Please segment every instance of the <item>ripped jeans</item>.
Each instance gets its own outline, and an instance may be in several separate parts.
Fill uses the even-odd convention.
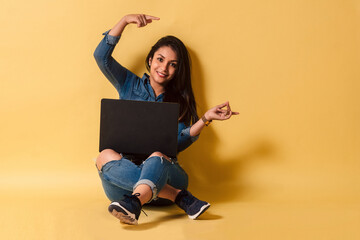
[[[136,165],[125,157],[121,159],[108,162],[102,166],[101,171],[98,171],[100,176],[105,193],[109,200],[114,201],[118,201],[123,199],[124,194],[131,195],[133,191],[138,185],[143,184],[149,185],[153,193],[153,196],[151,200],[155,199],[157,195],[166,184],[168,184],[177,189],[187,189],[188,185],[188,176],[185,171],[181,168],[176,159],[172,159],[172,162],[169,161],[162,157],[154,156],[147,159],[140,165]]]

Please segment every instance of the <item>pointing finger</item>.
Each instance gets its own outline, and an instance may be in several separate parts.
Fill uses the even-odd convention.
[[[158,17],[153,16],[149,15],[145,15],[147,21],[148,20],[160,20],[160,18]]]

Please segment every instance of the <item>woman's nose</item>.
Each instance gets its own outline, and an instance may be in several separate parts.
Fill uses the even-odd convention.
[[[162,64],[162,70],[167,72],[169,67],[169,64],[168,64],[164,62]]]

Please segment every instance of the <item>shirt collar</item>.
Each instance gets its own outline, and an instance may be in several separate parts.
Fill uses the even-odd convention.
[[[153,99],[157,102],[162,102],[164,97],[164,93],[162,93],[156,97],[155,98],[155,94],[153,88],[151,86],[149,77],[150,76],[146,73],[145,72],[142,78],[143,81],[146,88],[151,96],[152,100]]]

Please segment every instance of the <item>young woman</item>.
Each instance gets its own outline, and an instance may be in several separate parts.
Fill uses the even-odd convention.
[[[196,109],[196,105],[191,83],[190,61],[187,49],[179,39],[173,36],[167,36],[162,38],[153,46],[146,59],[145,63],[149,73],[140,78],[122,66],[112,57],[112,53],[125,28],[129,24],[135,24],[139,27],[143,27],[155,20],[160,18],[142,14],[131,14],[125,16],[110,30],[104,33],[104,37],[94,52],[94,56],[99,67],[103,73],[118,91],[120,99],[148,101],[157,101],[176,102],[180,104],[180,113],[178,129],[178,152],[183,151],[198,139],[200,133],[205,126],[209,125],[212,120],[225,120],[239,113],[231,111],[229,102],[223,103],[208,110],[199,121]],[[199,200],[186,190],[188,185],[188,176],[175,159],[170,158],[160,152],[154,152],[144,160],[117,152],[111,149],[105,149],[98,156],[96,163],[105,193],[112,202],[108,208],[109,212],[116,217],[123,223],[132,224],[137,224],[141,209],[144,204],[154,202],[158,199],[167,199],[175,203],[186,212],[191,219],[195,219],[210,207],[209,203]]]

